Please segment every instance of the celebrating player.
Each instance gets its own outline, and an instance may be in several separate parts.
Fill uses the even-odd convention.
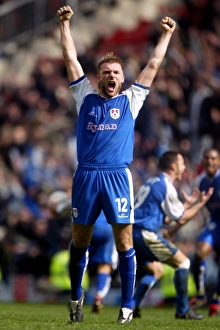
[[[78,167],[75,173],[72,189],[72,242],[70,250],[70,269],[71,287],[70,318],[71,322],[81,322],[83,318],[82,308],[84,296],[81,283],[83,274],[87,265],[88,246],[91,239],[93,226],[102,209],[108,222],[112,225],[116,247],[119,258],[119,271],[121,279],[121,306],[117,323],[121,324],[130,323],[133,317],[132,300],[136,269],[136,261],[132,238],[132,225],[134,221],[133,196],[133,186],[131,174],[127,167],[132,162],[134,138],[134,128],[135,120],[149,91],[149,89],[165,55],[171,36],[175,29],[175,23],[170,17],[164,17],[161,22],[162,34],[146,66],[132,86],[120,94],[121,87],[124,81],[123,62],[111,52],[103,56],[97,67],[97,73],[98,91],[94,90],[91,84],[84,74],[82,67],[77,58],[77,52],[71,35],[69,21],[74,12],[68,5],[58,9],[57,15],[60,22],[61,40],[63,54],[70,84],[70,89],[75,100],[79,117],[77,131],[77,151]]]
[[[117,266],[117,260],[113,260],[114,258],[115,247],[113,234],[111,225],[107,223],[106,219],[102,211],[99,217],[98,217],[93,228],[93,233],[91,241],[89,248],[89,262],[88,266],[90,275],[92,273],[91,269],[95,271],[96,285],[96,291],[92,308],[92,312],[96,313],[100,313],[103,307],[103,300],[109,291],[111,284],[113,267],[115,263]]]
[[[206,303],[207,299],[205,289],[206,262],[205,260],[214,250],[219,258],[220,251],[220,193],[220,155],[217,149],[212,148],[204,151],[203,156],[203,164],[205,171],[195,179],[195,186],[201,190],[207,191],[211,187],[215,188],[211,197],[205,205],[210,214],[210,219],[207,224],[207,225],[199,237],[196,247],[195,256],[192,265],[192,270],[197,290],[197,297],[191,301],[191,307],[195,309]],[[209,315],[214,316],[218,313],[218,309],[220,300],[220,272],[219,272],[216,290],[209,305]]]
[[[139,306],[146,292],[151,288],[158,278],[155,274],[156,265],[158,270],[159,264],[154,265],[155,262],[160,262],[168,264],[175,269],[174,282],[176,292],[177,304],[175,317],[182,319],[202,319],[203,315],[197,313],[188,306],[188,279],[190,264],[190,260],[172,243],[161,235],[161,231],[166,217],[175,222],[180,226],[192,219],[209,199],[213,191],[211,187],[206,194],[197,190],[195,195],[188,196],[186,193],[182,193],[186,202],[183,204],[178,198],[177,192],[173,184],[174,180],[181,180],[185,167],[184,160],[181,154],[175,151],[167,151],[159,158],[159,167],[161,171],[158,175],[147,180],[137,193],[135,200],[135,223],[133,227],[133,238],[137,259],[137,265],[146,271],[146,275],[141,278],[136,289],[133,299],[134,316],[139,317],[140,313]],[[153,276],[148,275],[149,265],[153,271]],[[159,267],[159,276],[161,272]]]

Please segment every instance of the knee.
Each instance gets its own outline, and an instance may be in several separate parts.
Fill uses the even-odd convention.
[[[74,247],[80,249],[78,248],[83,248],[87,247],[90,243],[90,241],[89,237],[83,236],[82,234],[78,233],[76,235],[76,232],[74,236],[73,234],[72,241],[72,245],[73,243]]]
[[[190,269],[190,261],[187,257],[186,259],[182,261],[179,265],[177,269]]]
[[[117,251],[124,252],[129,250],[132,246],[132,244],[128,242],[118,241],[115,242],[115,243]]]
[[[201,261],[202,261],[210,254],[211,250],[212,250],[210,246],[205,244],[198,244],[198,246],[196,248],[195,255],[195,259],[200,262]]]
[[[72,240],[72,242],[75,248],[79,248],[78,249],[87,247],[88,246],[90,242],[86,240],[79,237],[74,237]]]
[[[87,247],[90,243],[92,235],[92,230],[93,226],[87,225],[88,226],[74,225],[72,231],[72,237],[73,245],[77,248],[83,248]]]
[[[115,241],[116,249],[119,251],[123,252],[128,251],[132,246],[133,248],[132,236],[126,235],[125,236],[115,237]]]
[[[162,277],[164,270],[162,264],[159,265],[158,264],[154,271],[154,275],[157,280],[158,280]]]
[[[116,247],[117,250],[123,252],[127,251],[132,247],[133,247],[132,233],[132,229],[131,225],[114,225],[113,227],[115,243]]]
[[[146,265],[146,270],[152,274],[153,274],[156,279],[158,280],[162,277],[164,270],[162,263],[158,262],[154,261],[156,262],[152,262]]]

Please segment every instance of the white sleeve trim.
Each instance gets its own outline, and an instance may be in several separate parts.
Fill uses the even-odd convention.
[[[175,188],[168,178],[165,178],[165,182],[167,187],[167,190],[165,198],[161,205],[162,208],[164,212],[171,220],[175,221],[181,218],[184,213],[185,210],[182,202],[179,200],[177,192]]]
[[[82,77],[76,81],[71,83],[70,85],[70,89],[74,98],[76,102],[76,107],[78,115],[79,114],[81,107],[85,98],[88,94],[97,93],[97,92],[92,86],[90,82],[87,77],[84,76]]]
[[[128,98],[130,103],[130,107],[133,119],[136,119],[143,104],[146,98],[149,93],[150,89],[147,87],[145,87],[136,83],[135,83],[132,85],[126,90],[121,93],[125,94]]]

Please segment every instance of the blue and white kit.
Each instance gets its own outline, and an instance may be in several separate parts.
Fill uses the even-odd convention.
[[[200,235],[199,234],[198,242],[207,242],[212,246],[214,250],[220,253],[220,168],[211,180],[207,175],[205,171],[195,179],[194,186],[196,187],[201,191],[207,192],[210,187],[214,187],[214,191],[212,195],[205,205],[208,210],[210,214],[209,219],[207,225]]]
[[[135,222],[133,226],[133,234],[134,246],[136,251],[137,259],[140,264],[145,265],[150,261],[159,261],[164,262],[177,252],[178,248],[173,243],[166,239],[160,234],[164,223],[164,217],[168,216],[172,221],[176,221],[181,218],[184,213],[184,207],[181,201],[179,200],[177,192],[169,176],[164,173],[161,173],[156,176],[147,180],[143,186],[139,190],[135,198],[134,205],[135,210],[134,211]]]
[[[112,224],[117,223],[127,224],[134,222],[133,207],[133,184],[130,171],[127,166],[132,162],[134,139],[134,128],[135,120],[150,89],[135,83],[119,95],[109,99],[102,97],[92,86],[87,78],[84,76],[69,85],[73,96],[76,102],[77,110],[79,116],[77,130],[77,141],[78,167],[74,175],[74,180],[72,192],[72,219],[74,223],[83,224],[94,224],[102,209],[103,210],[108,222]]]

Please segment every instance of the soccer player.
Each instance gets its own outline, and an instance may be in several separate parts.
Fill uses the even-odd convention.
[[[94,90],[90,82],[84,74],[82,67],[77,58],[77,52],[71,35],[69,21],[74,12],[68,5],[59,9],[57,13],[60,24],[62,50],[70,84],[70,89],[75,100],[79,117],[77,131],[77,152],[78,166],[74,176],[74,180],[72,188],[72,235],[73,241],[70,248],[70,271],[71,285],[70,322],[81,322],[83,318],[82,308],[84,296],[81,285],[82,277],[87,265],[88,246],[91,239],[93,226],[102,209],[108,222],[112,225],[116,247],[119,258],[119,270],[121,281],[121,306],[117,323],[121,324],[130,323],[133,317],[132,300],[136,269],[136,261],[132,238],[132,224],[134,220],[133,197],[133,184],[131,174],[128,168],[133,156],[134,132],[135,120],[149,91],[149,89],[165,55],[171,37],[175,29],[175,23],[170,17],[164,17],[161,21],[162,34],[147,64],[130,88],[120,93],[121,88],[124,81],[123,62],[111,52],[102,57],[97,67],[97,75],[98,91]]]
[[[100,313],[103,307],[103,300],[107,294],[109,290],[111,285],[113,265],[118,263],[114,259],[114,255],[115,249],[114,238],[111,225],[107,223],[106,218],[102,211],[100,215],[97,219],[93,228],[93,232],[92,237],[89,248],[89,263],[88,265],[89,275],[95,272],[96,286],[96,292],[92,308],[92,312],[96,313]]]
[[[211,197],[205,205],[210,214],[210,218],[206,226],[198,238],[196,246],[195,255],[192,264],[192,270],[197,290],[197,298],[191,301],[191,307],[195,309],[206,303],[207,299],[205,289],[206,262],[205,260],[214,250],[218,258],[220,255],[220,168],[219,170],[220,162],[220,154],[218,150],[214,148],[210,148],[203,152],[203,161],[204,171],[195,180],[195,187],[198,187],[200,191],[207,191],[211,187],[215,188]],[[220,271],[219,274],[216,290],[209,304],[209,315],[214,316],[218,313],[218,309],[220,300]]]
[[[181,180],[185,167],[184,158],[179,152],[173,151],[167,151],[160,157],[159,162],[160,174],[147,180],[144,185],[140,188],[135,198],[135,214],[135,222],[133,228],[133,240],[136,253],[138,266],[147,272],[149,268],[155,262],[160,262],[168,264],[175,269],[174,283],[176,291],[176,296],[177,304],[175,317],[182,319],[202,319],[204,315],[198,314],[193,310],[189,308],[188,301],[188,292],[187,292],[190,261],[174,244],[161,235],[161,231],[163,227],[165,219],[169,219],[176,222],[180,226],[192,219],[208,200],[213,192],[211,187],[206,194],[197,190],[190,196],[183,192],[185,200],[184,204],[179,200],[176,189],[173,184],[175,180]],[[140,279],[133,298],[134,316],[140,317],[140,313],[139,306],[145,294],[153,285],[157,279],[154,272],[150,279],[148,273]],[[172,231],[172,226],[170,232]]]

